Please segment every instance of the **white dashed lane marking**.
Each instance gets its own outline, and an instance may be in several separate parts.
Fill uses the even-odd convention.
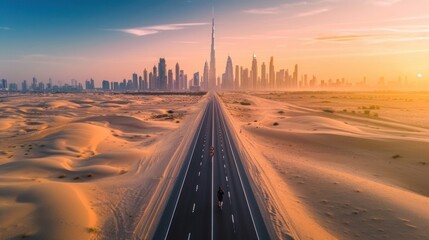
[[[190,234],[189,232],[188,237],[187,239],[190,240],[191,236],[191,232]]]
[[[233,214],[231,215],[232,221],[233,225],[235,223],[234,220],[234,215]]]
[[[198,191],[199,186],[197,184],[196,186],[196,190],[194,191]]]
[[[200,172],[199,171],[198,176],[200,176]]]
[[[226,175],[226,180],[228,183],[228,177]]]
[[[193,204],[192,213],[196,212],[195,211],[195,203]]]

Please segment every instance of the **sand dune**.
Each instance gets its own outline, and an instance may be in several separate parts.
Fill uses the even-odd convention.
[[[141,221],[146,223],[156,221],[162,205],[166,199],[164,190],[169,189],[181,162],[176,158],[181,155],[169,144],[178,145],[182,140],[186,142],[192,132],[186,127],[189,121],[198,121],[198,115],[205,101],[196,96],[151,96],[141,97],[124,95],[119,98],[108,95],[76,94],[57,94],[59,95],[11,97],[1,102],[4,118],[0,118],[0,137],[8,141],[0,141],[0,239],[14,239],[24,237],[32,239],[101,239],[114,237],[123,239],[133,237],[132,227]],[[174,110],[171,118],[154,118],[154,111],[158,115],[168,113],[162,109]],[[139,233],[149,236],[154,229],[140,227]],[[130,209],[134,209],[133,217],[124,214]],[[154,216],[148,214],[145,210],[149,205]],[[170,163],[172,157],[176,160]]]
[[[119,130],[123,132],[134,133],[150,133],[154,131],[158,131],[162,130],[150,123],[142,121],[142,120],[135,117],[125,116],[118,116],[110,115],[108,116],[99,116],[86,118],[78,120],[80,122],[95,122],[108,123],[108,127]]]
[[[263,197],[261,201],[267,206],[270,213],[269,217],[275,226],[278,236],[282,236],[282,232],[289,232],[302,239],[429,239],[429,207],[429,183],[427,179],[429,172],[427,153],[429,130],[411,122],[401,122],[372,116],[353,114],[341,111],[332,113],[325,111],[324,101],[318,105],[314,102],[307,104],[306,99],[293,94],[293,104],[282,101],[282,94],[277,94],[276,101],[270,100],[274,95],[257,94],[263,98],[242,94],[223,94],[223,98],[232,117],[231,121],[248,153],[246,153],[250,173],[257,183],[255,187]],[[354,99],[346,101],[343,97],[340,104],[352,106]],[[326,95],[322,95],[330,100],[330,106],[335,106],[335,100]],[[318,98],[322,96],[315,93],[303,93]],[[251,105],[240,105],[243,100],[247,101]],[[384,115],[390,114],[385,110]]]
[[[8,129],[12,126],[13,122],[13,120],[9,119],[1,119],[0,117],[0,130],[4,130]]]

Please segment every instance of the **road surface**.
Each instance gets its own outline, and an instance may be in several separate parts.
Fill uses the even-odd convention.
[[[185,161],[184,166],[178,178],[154,236],[155,239],[269,239],[269,235],[261,215],[239,156],[236,145],[231,137],[231,133],[226,124],[219,102],[214,96],[210,98]],[[217,205],[217,191],[220,185],[225,191],[223,209],[219,209]],[[215,152],[214,156],[210,157],[210,146],[214,146]]]

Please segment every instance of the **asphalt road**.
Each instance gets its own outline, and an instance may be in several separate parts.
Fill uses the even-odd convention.
[[[236,145],[231,137],[231,132],[226,125],[224,117],[217,99],[213,96],[207,105],[193,142],[190,148],[182,170],[178,178],[154,236],[154,239],[269,239],[269,235],[263,220],[239,156]],[[225,191],[223,209],[218,209],[216,193],[220,185]],[[214,146],[215,152],[214,156],[210,157],[210,146]]]

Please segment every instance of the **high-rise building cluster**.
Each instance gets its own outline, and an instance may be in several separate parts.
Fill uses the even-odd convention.
[[[222,84],[215,86],[219,89],[226,90],[253,90],[276,89],[294,89],[306,86],[315,86],[315,77],[309,82],[307,82],[307,77],[300,81],[298,78],[298,65],[296,65],[291,73],[286,69],[282,69],[275,71],[274,61],[273,57],[271,57],[268,69],[264,61],[259,67],[255,53],[253,56],[250,69],[242,66],[236,65],[234,70],[231,57],[228,55],[225,71],[222,75]]]
[[[172,92],[183,91],[192,91],[207,90],[206,85],[204,82],[207,76],[200,77],[199,72],[194,73],[192,79],[188,79],[188,75],[180,67],[179,63],[176,63],[174,69],[170,68],[168,70],[165,58],[160,58],[158,64],[153,66],[151,71],[146,68],[143,70],[141,76],[134,72],[132,75],[132,79],[124,79],[120,82],[110,82],[106,80],[103,80],[102,85],[102,90],[109,91],[168,91]]]

